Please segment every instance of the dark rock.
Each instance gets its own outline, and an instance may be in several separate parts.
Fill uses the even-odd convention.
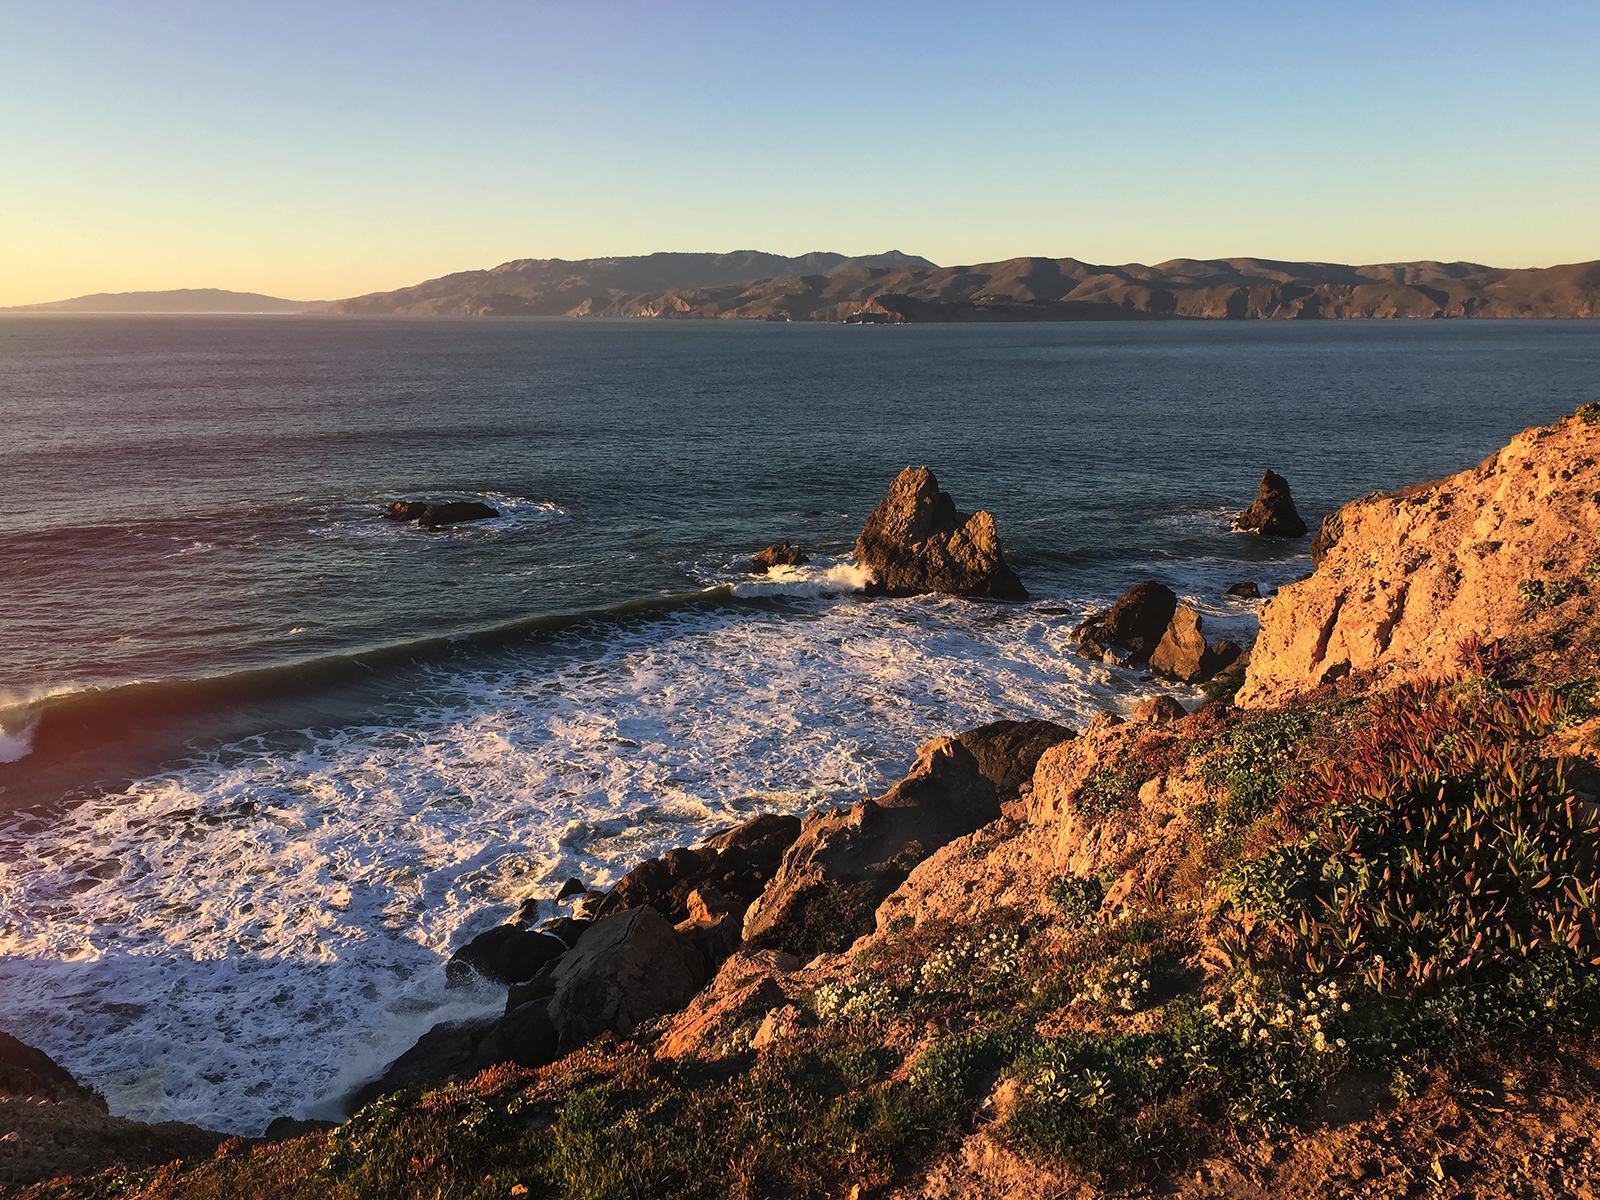
[[[588,890],[587,886],[581,879],[574,877],[568,879],[557,892],[556,899],[559,902],[574,896],[580,895]]]
[[[1173,697],[1163,693],[1149,698],[1139,703],[1133,710],[1132,719],[1137,722],[1160,724],[1182,719],[1188,715],[1187,709]]]
[[[515,924],[506,924],[491,929],[477,936],[454,952],[446,964],[447,979],[452,983],[465,983],[475,974],[493,982],[511,983],[530,978],[543,964],[567,951],[567,945],[551,933],[527,929]]]
[[[475,1073],[485,1065],[479,1050],[479,1042],[495,1023],[495,1017],[465,1022],[449,1022],[436,1025],[421,1036],[413,1046],[389,1064],[381,1076],[357,1089],[350,1102],[350,1111],[355,1111],[376,1098],[405,1087],[462,1078]]]
[[[557,1035],[544,1000],[536,1000],[521,1005],[507,1012],[483,1037],[478,1048],[479,1058],[487,1065],[510,1061],[524,1067],[537,1067],[554,1060],[557,1052]]]
[[[288,1140],[312,1133],[334,1128],[337,1122],[322,1120],[296,1118],[285,1115],[274,1118],[266,1127],[262,1137],[269,1141],[277,1141]]]
[[[1103,658],[1107,651],[1120,650],[1126,653],[1130,661],[1141,663],[1148,660],[1163,638],[1177,608],[1177,597],[1170,589],[1155,581],[1145,581],[1129,589],[1109,609],[1091,616],[1073,631],[1083,653],[1090,657]]]
[[[992,515],[981,510],[968,517],[958,512],[950,495],[939,490],[936,478],[927,468],[904,468],[893,482],[887,494],[870,515],[853,551],[858,565],[873,572],[876,581],[867,589],[871,594],[910,595],[934,592],[1008,600],[1025,600],[1028,595],[1016,573],[1007,565]]]
[[[1233,523],[1234,530],[1272,537],[1298,537],[1306,534],[1307,527],[1295,508],[1288,480],[1267,469],[1261,479],[1258,498],[1243,512],[1236,516]]]
[[[1325,516],[1310,544],[1310,553],[1314,566],[1319,565],[1343,534],[1342,510],[1336,510]]]
[[[547,963],[529,979],[512,985],[508,990],[505,1012],[509,1013],[526,1004],[536,1000],[548,1000],[555,990],[555,970],[561,959],[554,959]]]
[[[687,900],[694,890],[721,892],[743,908],[757,896],[774,873],[784,853],[800,833],[800,818],[777,814],[761,814],[720,833],[695,848],[679,848],[634,867],[595,905],[594,914],[599,919],[627,909],[649,905],[675,924],[688,918]]]
[[[589,919],[566,916],[560,916],[544,921],[539,927],[540,931],[547,933],[559,939],[570,948],[593,922]]]
[[[1069,728],[1044,720],[1017,721],[999,720],[961,733],[956,741],[975,758],[980,771],[993,785],[1000,801],[1015,798],[1023,784],[1031,781],[1036,764],[1046,750],[1077,735]]]
[[[901,882],[913,866],[938,848],[998,817],[999,805],[993,784],[984,776],[975,757],[953,738],[937,738],[923,745],[909,774],[880,798],[867,798],[849,808],[811,813],[805,818],[799,838],[785,854],[778,871],[744,921],[745,949],[781,949],[804,957],[842,949],[871,928],[876,907]]]
[[[1229,668],[1239,661],[1244,652],[1243,647],[1233,641],[1225,639],[1209,645],[1209,657],[1206,667],[1206,679]]]
[[[499,511],[488,505],[477,501],[450,501],[437,503],[417,500],[402,500],[391,503],[382,514],[388,519],[415,522],[427,528],[437,528],[456,523],[496,518],[501,515]]]
[[[803,565],[809,561],[809,557],[786,539],[767,547],[753,556],[750,563],[750,572],[754,574],[764,574],[776,566],[790,566]]]
[[[1220,670],[1237,655],[1237,648],[1219,653],[1219,648],[1232,643],[1207,644],[1201,616],[1186,605],[1179,604],[1172,590],[1150,580],[1127,590],[1109,610],[1091,616],[1073,631],[1083,655],[1109,662],[1121,662],[1134,667],[1147,665],[1154,674],[1181,682],[1202,682]]]
[[[1226,594],[1233,597],[1247,599],[1257,599],[1261,597],[1262,593],[1257,583],[1249,580],[1231,585],[1226,590]]]
[[[643,907],[621,912],[596,922],[554,969],[549,1014],[563,1049],[580,1045],[606,1030],[629,1036],[642,1022],[682,1006],[697,992],[706,977],[703,956],[654,909]]]
[[[72,1075],[42,1051],[28,1045],[8,1034],[0,1031],[0,1094],[43,1097],[71,1096],[75,1097],[91,1095],[90,1090],[79,1085]],[[105,1108],[104,1102],[100,1101],[98,1107]]]

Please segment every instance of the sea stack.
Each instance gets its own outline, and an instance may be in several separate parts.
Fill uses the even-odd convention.
[[[875,507],[855,545],[856,564],[873,572],[874,583],[866,589],[870,594],[902,596],[934,592],[1002,600],[1026,600],[1028,594],[1016,573],[1007,565],[992,515],[982,509],[968,516],[958,512],[950,495],[940,490],[934,475],[927,467],[905,468],[896,476],[883,500]]]
[[[1110,608],[1090,616],[1072,632],[1083,656],[1115,665],[1149,668],[1153,674],[1185,683],[1198,683],[1220,672],[1238,658],[1241,648],[1228,641],[1209,643],[1204,635],[1202,616],[1180,601],[1170,589],[1152,580],[1130,587]]]
[[[1254,533],[1262,536],[1290,538],[1304,536],[1307,532],[1307,526],[1296,510],[1288,481],[1268,468],[1262,476],[1257,499],[1245,510],[1236,516],[1232,526],[1235,531]]]

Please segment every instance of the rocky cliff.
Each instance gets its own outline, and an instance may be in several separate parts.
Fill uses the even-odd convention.
[[[439,1087],[398,1080],[340,1126],[275,1143],[231,1144],[165,1168],[38,1184],[28,1197],[763,1197],[779,1195],[956,1200],[1032,1195],[1208,1198],[1593,1195],[1600,1186],[1600,684],[1592,606],[1597,409],[1523,435],[1474,471],[1346,507],[1328,529],[1315,575],[1273,599],[1242,707],[1216,702],[1190,714],[1169,699],[1099,716],[1078,734],[1044,722],[1000,723],[927,743],[899,786],[840,811],[737,831],[637,868],[603,900],[571,950],[510,991],[507,1015]],[[517,1067],[516,1045],[532,1040],[542,1051]]]
[[[1539,647],[1547,654],[1593,655],[1600,588],[1600,408],[1592,406],[1555,425],[1527,430],[1482,464],[1442,480],[1355,500],[1329,516],[1317,538],[1317,569],[1308,579],[1285,588],[1262,609],[1260,631],[1237,703],[1248,708],[1277,704],[1355,672],[1385,685],[1453,671],[1465,640],[1504,644],[1507,653]]]

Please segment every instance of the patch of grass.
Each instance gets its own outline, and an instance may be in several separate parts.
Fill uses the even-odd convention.
[[[1590,425],[1600,424],[1600,402],[1591,402],[1578,407],[1575,414],[1579,419]]]
[[[1299,751],[1315,729],[1314,714],[1301,710],[1289,710],[1251,719],[1215,737],[1204,749],[1210,753],[1201,771],[1204,782],[1218,797],[1212,832],[1221,833],[1246,826],[1267,811],[1303,772]]]

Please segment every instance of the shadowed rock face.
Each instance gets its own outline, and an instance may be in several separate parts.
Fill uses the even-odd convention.
[[[745,949],[784,949],[805,958],[827,950],[839,950],[872,928],[873,911],[917,863],[948,842],[969,833],[1000,815],[994,785],[984,776],[976,759],[952,737],[924,743],[909,774],[880,798],[865,799],[848,808],[814,813],[805,818],[799,838],[787,851],[776,875],[744,919]]]
[[[1015,799],[1023,785],[1030,780],[1038,760],[1047,749],[1076,735],[1073,730],[1046,720],[998,720],[960,734],[957,740],[975,759],[982,774],[993,784],[1000,800]]]
[[[701,952],[651,907],[642,907],[621,912],[594,923],[568,955],[558,961],[550,977],[553,987],[547,1013],[563,1048],[572,1048],[607,1030],[627,1036],[646,1020],[683,1006],[699,989],[707,975]]]
[[[992,515],[981,510],[968,517],[958,512],[950,496],[939,489],[935,476],[925,467],[902,469],[884,498],[869,517],[854,549],[857,564],[873,572],[876,581],[868,590],[874,594],[913,595],[934,592],[1006,600],[1025,600],[1028,595],[1016,573],[1007,565]]]
[[[1262,476],[1258,498],[1233,521],[1235,531],[1253,533],[1269,537],[1300,537],[1306,534],[1307,526],[1296,510],[1287,479],[1268,469]]]

